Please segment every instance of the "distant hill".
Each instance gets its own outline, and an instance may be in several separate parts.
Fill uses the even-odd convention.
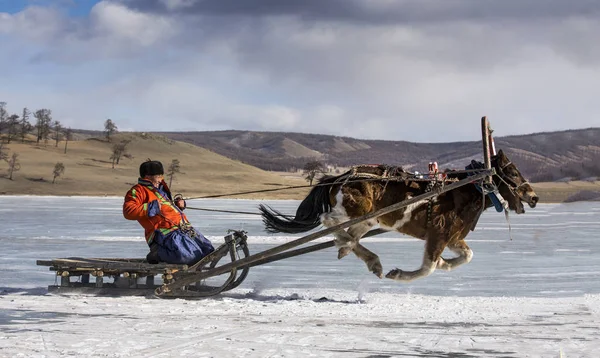
[[[471,160],[481,158],[481,142],[438,143],[434,144],[387,141],[375,141],[322,135],[236,131],[176,133],[153,133],[119,132],[109,143],[99,131],[75,130],[74,140],[68,143],[68,151],[64,153],[64,140],[55,147],[53,142],[36,144],[32,136],[24,143],[2,144],[6,153],[17,153],[21,169],[13,174],[13,180],[8,180],[8,162],[0,160],[0,195],[123,195],[136,180],[140,162],[148,158],[161,160],[167,166],[174,158],[181,161],[181,172],[173,180],[173,190],[189,197],[229,194],[250,191],[263,191],[258,193],[234,196],[240,198],[281,199],[302,199],[309,190],[298,172],[288,173],[278,171],[302,168],[307,161],[317,159],[338,168],[363,163],[380,163],[402,165],[413,170],[424,170],[430,160],[438,161],[441,167],[461,168]],[[600,192],[600,181],[596,181],[598,176],[599,151],[597,138],[600,134],[600,129],[592,128],[585,130],[578,130],[496,138],[497,147],[506,150],[527,176],[536,181],[535,189],[543,202],[561,202],[565,200],[597,200],[595,195]],[[112,145],[124,140],[130,141],[127,147],[128,157],[123,157],[113,170],[111,161]],[[67,170],[52,185],[54,165],[62,162]],[[298,187],[290,190],[278,190],[289,186]],[[571,181],[576,179],[587,179],[587,181]]]
[[[302,168],[307,162],[315,159],[334,166],[345,167],[357,164],[372,163],[382,163],[392,165],[401,165],[407,169],[422,171],[426,169],[429,161],[437,161],[441,168],[461,168],[468,164],[471,159],[482,160],[482,145],[480,141],[439,143],[415,143],[404,141],[366,140],[328,135],[276,132],[261,132],[229,130],[227,131],[185,132],[160,132],[166,137],[200,146],[232,159],[266,170],[281,171],[291,171]],[[515,136],[495,137],[496,149],[503,149],[531,181],[596,180],[600,173],[600,128],[589,128],[585,129],[538,133]]]

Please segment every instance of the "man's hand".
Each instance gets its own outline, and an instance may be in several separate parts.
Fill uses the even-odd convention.
[[[184,199],[182,198],[176,198],[174,202],[175,204],[179,209],[183,211],[186,207],[186,203]]]

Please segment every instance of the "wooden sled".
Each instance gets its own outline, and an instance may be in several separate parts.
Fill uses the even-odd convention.
[[[231,263],[249,256],[246,232],[230,230],[225,239],[225,243],[220,246],[193,266],[160,263],[156,264],[148,264],[145,259],[131,258],[87,258],[73,257],[48,260],[38,260],[36,265],[49,266],[50,271],[55,271],[57,279],[54,285],[47,286],[50,293],[79,293],[118,296],[140,296],[153,295],[156,289],[188,277],[213,270],[221,265]],[[249,272],[249,267],[239,268],[235,267],[208,280],[200,280],[180,287],[171,293],[170,297],[203,297],[212,296],[235,288],[243,282]]]

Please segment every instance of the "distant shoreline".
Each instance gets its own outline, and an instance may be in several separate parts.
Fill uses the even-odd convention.
[[[120,199],[124,199],[125,193],[123,196],[111,195],[38,195],[16,194],[0,194],[0,198],[7,197],[47,198],[64,198],[68,197],[73,198],[101,198]],[[260,198],[232,198],[224,197],[222,198],[203,198],[185,199],[190,201],[197,200],[257,200],[255,201],[262,200],[303,200],[301,199],[288,199],[274,198],[270,199]]]
[[[554,182],[532,183],[534,189],[540,198],[540,203],[556,204],[560,203],[579,202],[589,202],[600,201],[600,182],[562,182],[558,183]],[[308,190],[302,191],[295,190],[295,194],[283,196],[275,193],[270,194],[264,193],[258,193],[242,195],[238,194],[227,195],[228,188],[221,188],[223,192],[219,193],[223,197],[211,198],[197,198],[197,196],[212,196],[208,193],[188,193],[182,192],[184,198],[194,198],[191,200],[302,200],[308,192]],[[41,194],[28,194],[16,192],[0,192],[0,197],[49,197],[98,198],[123,198],[126,191],[121,194],[111,193],[104,194],[94,193],[79,193],[75,194],[71,193],[59,194],[56,193],[47,195]],[[231,189],[231,193],[237,192]]]
[[[122,197],[137,182],[140,161],[147,157],[160,160],[166,165],[177,158],[181,170],[173,176],[171,190],[174,194],[179,193],[188,198],[212,197],[209,199],[228,199],[269,200],[302,200],[311,190],[301,171],[291,172],[265,171],[241,162],[219,155],[204,148],[155,136],[122,133],[116,135],[111,142],[103,140],[76,140],[70,142],[66,154],[62,147],[36,145],[32,140],[25,143],[11,143],[9,149],[18,154],[20,169],[12,174],[13,180],[8,179],[8,164],[0,160],[0,196],[9,195],[75,197]],[[540,198],[540,203],[559,203],[569,200],[585,201],[594,200],[596,191],[600,194],[600,181],[571,181],[567,182],[533,182],[532,186]],[[110,161],[112,146],[120,141],[127,141],[130,156],[114,163]],[[56,164],[63,164],[64,171],[59,177],[52,177]]]

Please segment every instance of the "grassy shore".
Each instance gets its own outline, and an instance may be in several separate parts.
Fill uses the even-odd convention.
[[[593,182],[581,181],[573,181],[569,182],[553,182],[531,183],[540,198],[540,202],[553,203],[563,202],[568,198],[579,193],[588,191],[600,193],[600,182],[598,181]]]
[[[261,170],[255,167],[224,157],[202,148],[190,144],[169,140],[163,137],[137,133],[135,134],[120,134],[108,142],[103,139],[91,138],[69,142],[66,155],[64,151],[64,141],[57,148],[51,143],[45,146],[30,142],[8,144],[9,153],[18,153],[21,169],[13,174],[13,180],[9,180],[7,175],[8,165],[5,161],[0,163],[0,194],[9,195],[75,195],[98,196],[123,196],[129,188],[137,182],[139,165],[148,158],[161,161],[166,168],[173,159],[179,159],[181,171],[173,177],[171,188],[174,193],[181,193],[187,197],[196,197],[252,191],[271,190],[294,186],[305,186],[309,183],[299,177],[287,176]],[[308,192],[308,188],[289,189],[242,195],[227,196],[237,198],[274,199],[291,199],[300,198]],[[131,140],[127,147],[132,159],[123,157],[114,168],[110,159],[113,145],[123,140]],[[53,183],[53,170],[57,162],[63,163],[66,172]]]
[[[23,143],[12,143],[7,145],[9,154],[17,153],[21,169],[13,173],[13,180],[8,179],[8,163],[0,161],[0,195],[53,195],[122,196],[137,181],[139,164],[149,158],[162,161],[165,167],[174,159],[179,159],[182,172],[175,175],[172,182],[172,192],[181,193],[186,197],[222,196],[230,198],[265,199],[302,199],[308,192],[307,182],[297,173],[268,172],[222,156],[202,148],[189,144],[170,140],[164,137],[139,133],[124,133],[118,135],[109,142],[102,138],[82,138],[68,143],[67,152],[64,153],[64,142],[60,142],[58,147],[53,143],[37,144],[30,140]],[[600,182],[567,182],[563,183],[532,183],[542,203],[561,202],[573,195],[582,191],[600,191]],[[131,158],[121,158],[119,164],[113,168],[111,159],[112,146],[123,140],[129,140],[128,149]],[[60,161],[65,167],[65,172],[52,183],[54,165]],[[255,191],[256,192],[242,195],[229,195],[227,194]],[[287,187],[303,187],[292,189]]]

